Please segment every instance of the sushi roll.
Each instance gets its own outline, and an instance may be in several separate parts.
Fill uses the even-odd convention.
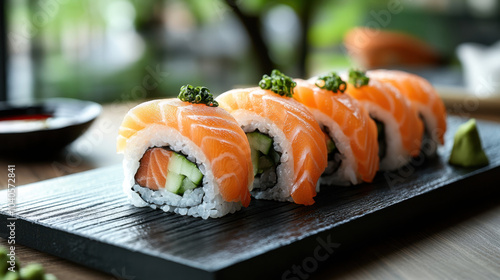
[[[124,154],[123,166],[125,175],[123,188],[133,204],[140,207],[147,206],[161,209],[166,212],[173,212],[183,215],[206,218],[211,217],[220,217],[249,205],[253,177],[253,173],[249,143],[245,134],[239,125],[231,115],[217,105],[207,88],[187,85],[182,87],[178,98],[148,101],[132,108],[126,115],[120,127],[117,142],[117,151]]]
[[[346,93],[358,101],[368,112],[377,125],[378,135],[380,166],[380,170],[385,171],[389,171],[397,169],[403,166],[409,162],[411,158],[419,155],[422,141],[423,131],[423,124],[417,113],[408,99],[399,92],[399,90],[389,83],[384,82],[374,79],[369,79],[364,72],[351,70],[349,73],[349,79]]]
[[[367,72],[368,77],[389,83],[398,89],[400,93],[408,98],[418,113],[424,124],[424,141],[422,145],[422,150],[427,156],[435,154],[438,145],[444,145],[444,134],[446,131],[446,110],[443,102],[436,91],[428,81],[421,77],[416,75],[401,71],[391,70],[376,70]]]
[[[364,108],[359,105],[357,101],[350,96],[343,93],[346,89],[346,84],[335,72],[330,74],[306,80],[295,79],[297,85],[294,89],[293,98],[306,106],[312,113],[322,129],[327,143],[328,157],[328,165],[321,178],[321,183],[328,185],[354,185],[363,182],[371,182],[375,176],[379,166],[377,135],[377,127]]]
[[[246,133],[250,143],[255,179],[252,194],[256,199],[267,199],[293,202],[298,204],[309,205],[313,204],[317,189],[319,178],[327,166],[327,153],[325,139],[320,127],[306,107],[291,98],[295,84],[290,77],[286,76],[274,69],[271,76],[265,75],[259,84],[261,88],[234,89],[224,93],[216,98],[220,106],[232,114]]]

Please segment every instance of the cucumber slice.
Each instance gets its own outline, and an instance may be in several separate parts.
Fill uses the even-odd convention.
[[[179,194],[184,194],[185,191],[194,189],[199,186],[195,184],[187,177],[182,181],[182,185],[180,189]]]
[[[336,148],[336,146],[332,139],[330,139],[329,136],[327,142],[326,140],[327,148],[328,153],[329,153],[333,152]]]
[[[280,154],[273,149],[271,149],[271,151],[269,153],[269,157],[273,160],[275,164],[278,164],[280,162],[280,158],[281,158]]]
[[[259,163],[258,165],[259,160],[259,156],[260,152],[256,150],[251,148],[251,157],[253,168],[253,174],[254,176],[257,175],[259,167]]]
[[[200,184],[203,177],[203,175],[195,164],[187,159],[185,156],[175,153],[174,153],[169,161],[168,169],[169,173],[173,172],[187,177],[196,185]]]
[[[173,154],[169,160],[168,169],[169,172],[174,172],[178,174],[180,174],[181,170],[183,170],[184,161],[187,160],[186,158],[179,154],[175,153],[173,153]]]
[[[254,132],[250,133],[246,133],[251,149],[257,150],[266,155],[268,154],[272,146],[273,140],[268,136],[258,132]]]
[[[258,163],[259,167],[259,173],[263,172],[265,170],[274,166],[275,164],[273,160],[273,159],[268,156],[261,156],[259,159]]]
[[[192,182],[196,185],[198,185],[201,183],[203,176],[203,175],[196,165],[188,160],[187,160],[190,164],[186,167],[187,169],[185,173],[184,173],[189,179]],[[180,173],[183,174],[183,172]]]
[[[171,192],[174,193],[178,194],[180,191],[182,185],[183,179],[184,181],[185,176],[171,171],[169,171],[166,177],[165,188],[166,189]]]

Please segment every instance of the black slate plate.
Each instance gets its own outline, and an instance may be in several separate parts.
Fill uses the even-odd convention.
[[[372,235],[427,211],[433,206],[455,203],[475,192],[484,192],[496,187],[496,175],[500,170],[500,124],[486,122],[478,122],[485,150],[490,159],[489,166],[476,169],[468,169],[449,166],[447,162],[454,132],[463,119],[448,118],[447,146],[439,148],[438,157],[421,162],[416,161],[397,172],[378,174],[375,181],[371,184],[322,190],[313,206],[305,207],[287,203],[253,200],[248,208],[222,218],[205,220],[177,215],[147,208],[136,208],[130,205],[121,191],[122,170],[120,166],[105,168],[31,184],[17,189],[16,229],[15,234],[16,242],[125,278],[136,279],[157,279],[163,275],[171,279],[254,279],[265,277],[292,279],[299,276],[293,266],[297,265],[304,275],[308,275],[339,249],[370,239]],[[3,220],[9,218],[8,208],[3,207],[0,215]],[[0,235],[4,238],[8,237],[7,226],[0,228]],[[5,207],[6,190],[0,193]]]

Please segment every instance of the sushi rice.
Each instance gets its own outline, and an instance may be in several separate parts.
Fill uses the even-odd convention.
[[[273,140],[274,145],[273,147],[275,151],[281,153],[280,162],[276,167],[276,172],[277,182],[275,186],[262,191],[258,190],[255,186],[261,183],[257,178],[254,182],[254,190],[251,192],[254,197],[258,199],[267,199],[294,202],[290,194],[293,181],[294,168],[293,161],[290,159],[293,158],[291,144],[287,139],[282,130],[275,125],[264,118],[247,111],[236,111],[235,116],[245,133],[257,131],[270,136]]]
[[[123,190],[128,196],[132,204],[138,207],[142,207],[149,206],[154,209],[158,208],[166,212],[174,212],[178,214],[206,218],[210,217],[214,218],[223,216],[229,213],[233,213],[241,208],[241,203],[237,202],[225,202],[218,190],[211,168],[206,156],[199,147],[186,137],[181,135],[177,130],[160,125],[154,124],[138,132],[134,137],[130,138],[124,154],[123,168],[125,177],[123,185]],[[139,162],[146,150],[151,147],[161,147],[168,146],[174,151],[187,155],[187,159],[196,164],[203,175],[202,187],[187,191],[181,196],[170,192],[163,188],[156,191],[138,185],[135,181],[134,177],[139,167]]]

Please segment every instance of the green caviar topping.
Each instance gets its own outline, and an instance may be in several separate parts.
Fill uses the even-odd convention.
[[[263,89],[267,89],[273,91],[273,92],[282,96],[292,97],[293,93],[293,89],[297,84],[289,77],[285,75],[278,70],[272,70],[271,76],[264,74],[258,85]]]
[[[318,81],[314,84],[319,88],[329,90],[335,93],[339,91],[342,93],[346,90],[347,86],[346,82],[345,82],[334,72],[329,73],[329,74],[318,77]]]
[[[360,88],[360,87],[368,85],[370,79],[366,76],[364,71],[357,70],[351,69],[349,72],[349,83],[353,85],[354,85],[355,88]]]
[[[191,85],[185,85],[180,88],[180,92],[178,97],[181,101],[188,102],[195,104],[204,104],[211,107],[218,107],[218,102],[214,100],[213,96],[208,88],[200,86],[195,87]]]

